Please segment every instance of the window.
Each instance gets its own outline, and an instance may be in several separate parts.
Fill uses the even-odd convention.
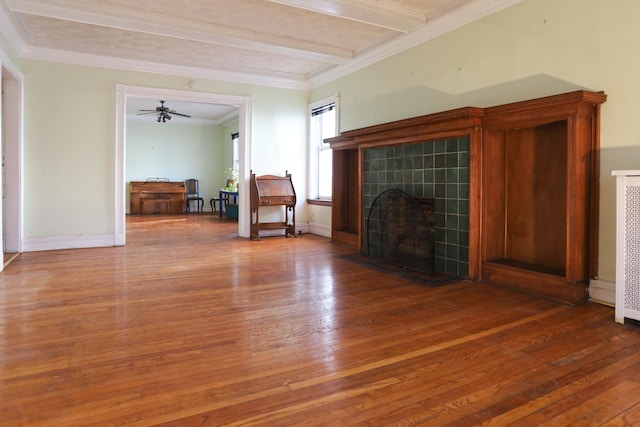
[[[330,200],[332,192],[332,151],[328,144],[324,143],[324,139],[336,136],[338,129],[338,95],[325,99],[309,105],[310,117],[310,149],[309,180],[310,185],[309,194],[311,200]]]
[[[240,163],[239,154],[239,134],[238,132],[231,134],[233,147],[232,154],[232,168],[236,170],[237,172],[239,169],[239,161]]]

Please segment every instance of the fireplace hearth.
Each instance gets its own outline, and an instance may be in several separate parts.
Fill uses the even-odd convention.
[[[434,273],[434,235],[435,231],[434,216],[434,199],[416,198],[398,188],[393,188],[382,192],[373,201],[366,220],[366,247],[367,255],[375,261],[389,263],[404,268],[424,273]]]

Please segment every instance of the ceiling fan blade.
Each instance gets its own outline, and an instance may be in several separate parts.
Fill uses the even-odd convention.
[[[136,114],[138,115],[145,115],[154,114],[157,112],[153,111],[149,111],[151,112],[142,112]]]
[[[149,110],[145,109],[141,109],[137,111],[144,112],[156,112],[156,110]]]
[[[189,115],[178,113],[174,111],[172,111],[171,114],[184,117],[190,118],[191,116]]]

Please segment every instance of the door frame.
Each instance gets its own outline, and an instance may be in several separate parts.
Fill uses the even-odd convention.
[[[0,229],[0,253],[23,253],[23,240],[24,236],[23,221],[24,204],[23,190],[23,113],[24,79],[23,75],[3,54],[0,58],[0,71],[2,83],[2,91],[0,107],[0,141],[3,160],[0,178],[0,185],[2,189],[2,208],[0,212],[0,221],[2,225]],[[4,261],[0,265],[0,271],[4,270]]]
[[[115,165],[115,221],[114,242],[115,246],[124,246],[126,242],[126,107],[127,97],[151,97],[160,99],[237,106],[239,110],[240,155],[239,180],[239,186],[240,190],[238,198],[239,211],[238,224],[238,236],[249,238],[250,232],[249,192],[241,189],[248,189],[251,167],[252,97],[157,88],[116,84],[116,122]]]

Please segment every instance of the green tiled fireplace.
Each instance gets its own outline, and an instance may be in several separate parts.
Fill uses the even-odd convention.
[[[469,194],[470,172],[470,137],[462,137],[408,144],[367,149],[364,154],[364,225],[372,203],[379,194],[389,189],[398,188],[417,198],[434,199],[435,221],[435,272],[444,273],[467,278],[469,269]],[[365,249],[367,243],[365,230]]]

